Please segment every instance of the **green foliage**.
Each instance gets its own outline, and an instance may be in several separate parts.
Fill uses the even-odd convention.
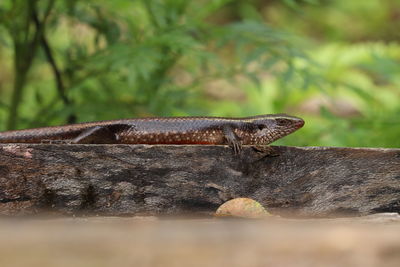
[[[220,26],[206,20],[233,1],[217,1],[191,2],[178,0],[170,1],[137,1],[128,3],[120,0],[112,3],[105,1],[59,1],[55,4],[50,0],[37,0],[26,6],[21,2],[8,2],[2,8],[8,16],[14,16],[15,8],[25,13],[24,20],[17,20],[15,24],[26,25],[36,39],[46,38],[50,51],[45,56],[41,53],[47,51],[41,42],[26,42],[24,50],[37,62],[32,72],[37,72],[37,80],[30,76],[29,81],[22,81],[21,89],[16,89],[14,84],[13,92],[27,88],[13,103],[11,107],[23,114],[22,120],[30,122],[28,126],[49,124],[49,122],[80,120],[105,119],[138,115],[166,115],[207,114],[210,107],[202,89],[206,82],[218,79],[231,79],[239,74],[259,84],[258,73],[280,62],[287,62],[302,54],[295,48],[290,37],[260,21],[253,20],[239,21]],[[33,25],[35,21],[30,21],[30,12],[45,13],[51,11],[49,20],[42,23],[41,32]],[[29,62],[26,73],[30,70],[31,64],[24,55],[13,63],[18,66],[21,62]],[[16,30],[8,24],[4,24],[10,34],[24,33],[22,29]],[[55,91],[50,84],[52,79],[57,78],[57,71],[59,75]],[[52,69],[54,77],[43,75],[48,67]],[[9,121],[15,122],[18,118],[17,114],[10,114]],[[14,45],[21,41],[17,38],[11,38]],[[261,66],[255,69],[249,66],[256,63]],[[39,112],[29,112],[25,110],[34,110]],[[36,52],[38,46],[42,49]]]
[[[128,1],[38,0],[4,0],[0,2],[0,61],[4,62],[0,76],[0,125],[2,129],[20,128],[96,120],[141,116],[211,115],[224,116],[240,116],[285,112],[304,117],[307,124],[301,131],[282,140],[279,144],[395,147],[400,145],[399,132],[400,46],[398,42],[398,20],[393,19],[400,9],[395,0],[348,1],[306,0],[270,1],[214,0],[189,1],[181,0]]]
[[[281,144],[309,145],[311,139],[313,145],[352,146],[400,147],[400,141],[398,135],[400,128],[400,107],[399,103],[400,89],[399,69],[400,53],[400,45],[394,44],[371,43],[347,45],[339,44],[326,45],[314,50],[311,61],[300,61],[295,63],[297,69],[306,64],[317,63],[305,69],[311,72],[311,76],[318,77],[323,82],[314,82],[302,90],[305,81],[304,77],[299,76],[287,81],[285,87],[290,88],[286,93],[277,77],[266,80],[261,90],[250,85],[245,88],[249,97],[248,113],[275,113],[281,110],[296,110],[303,113],[306,120],[306,125],[297,136],[290,136],[279,142]]]

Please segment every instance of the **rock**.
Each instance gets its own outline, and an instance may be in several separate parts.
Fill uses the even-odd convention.
[[[262,218],[269,215],[269,214],[260,203],[252,199],[248,198],[236,198],[226,202],[219,207],[216,212],[214,216],[221,217],[228,217],[249,218]]]

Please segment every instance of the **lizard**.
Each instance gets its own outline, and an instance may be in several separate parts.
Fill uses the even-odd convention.
[[[126,119],[92,122],[80,123],[61,126],[55,126],[0,132],[0,143],[47,143],[90,144],[187,144],[210,145],[230,145],[236,154],[242,150],[242,145],[265,146],[299,129],[304,125],[304,121],[300,118],[283,114],[269,114],[239,118],[217,117],[162,117]]]

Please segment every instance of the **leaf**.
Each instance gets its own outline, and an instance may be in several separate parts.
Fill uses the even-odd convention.
[[[257,88],[257,89],[261,89],[262,85],[261,87],[261,82],[257,75],[258,74],[252,73],[248,72],[250,73],[246,73],[246,77],[252,81]]]
[[[288,6],[292,8],[293,8],[293,9],[298,7],[298,5],[296,1],[297,0],[283,0],[284,3]]]
[[[194,19],[198,21],[200,20],[204,20],[205,19],[213,14],[217,13],[217,11],[230,3],[234,1],[235,0],[212,0],[210,1],[209,1],[205,4],[201,4],[201,6],[197,5],[193,5],[194,9],[195,7],[196,9],[194,13],[195,18]]]

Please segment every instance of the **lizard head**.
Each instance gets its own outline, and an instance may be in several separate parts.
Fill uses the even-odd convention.
[[[253,129],[253,134],[251,138],[254,143],[266,145],[291,133],[299,129],[304,125],[304,121],[300,118],[283,114],[275,114],[273,115],[262,115],[253,117],[250,124]]]

